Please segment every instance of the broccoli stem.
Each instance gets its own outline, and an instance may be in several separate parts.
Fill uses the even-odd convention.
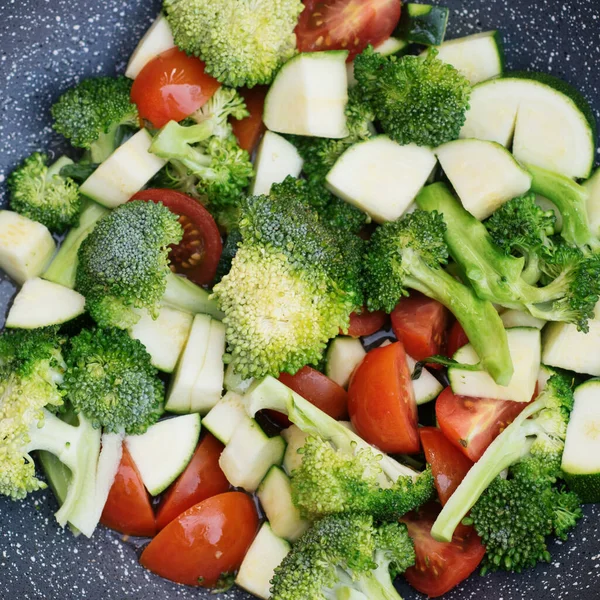
[[[500,472],[517,462],[528,454],[532,442],[528,436],[536,434],[536,427],[534,422],[524,424],[527,419],[545,407],[547,401],[542,397],[526,407],[514,421],[492,442],[483,455],[468,472],[466,476],[447,502],[438,516],[431,530],[432,538],[442,542],[450,542],[457,527],[485,490]]]
[[[389,573],[388,566],[379,565],[376,569],[367,574],[363,574],[358,581],[358,585],[368,600],[402,600],[395,588]]]
[[[447,307],[459,321],[473,347],[479,356],[482,366],[500,386],[509,384],[514,371],[505,328],[497,312],[489,301],[479,299],[472,290],[455,279],[442,269],[433,270],[417,259],[411,259],[411,252],[405,252],[402,259],[408,263],[411,276],[406,279],[407,286],[417,290]]]
[[[586,205],[588,200],[588,194],[586,190],[570,178],[527,163],[526,168],[532,176],[532,182],[531,191],[548,199],[556,205],[563,219],[561,235],[565,241],[582,249],[588,248],[595,251],[600,249],[600,240],[594,237],[590,229]]]

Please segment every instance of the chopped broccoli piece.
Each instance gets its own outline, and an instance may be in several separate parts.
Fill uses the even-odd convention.
[[[227,235],[217,269],[216,278],[217,282],[221,280],[231,269],[232,262],[237,252],[239,245],[242,241],[242,237],[239,229],[234,229]]]
[[[432,48],[425,59],[416,56],[384,57],[369,47],[355,59],[355,76],[360,94],[370,102],[376,117],[385,133],[400,144],[415,143],[419,145],[434,147],[457,138],[465,121],[471,89],[469,81],[453,67],[437,58],[438,51]]]
[[[507,385],[513,375],[513,367],[504,326],[492,304],[477,297],[473,290],[459,282],[443,269],[447,259],[448,251],[444,237],[446,228],[441,213],[417,210],[397,221],[384,224],[375,231],[369,243],[364,265],[367,306],[369,310],[384,310],[389,313],[410,288],[416,290],[440,302],[450,310],[461,324],[480,359],[482,367],[501,385]]]
[[[63,385],[75,410],[83,414],[97,428],[102,427],[107,431],[116,433],[141,434],[160,417],[163,411],[164,385],[157,375],[158,371],[151,364],[150,356],[140,342],[129,337],[126,332],[117,329],[84,330],[72,340],[66,357],[67,369]]]
[[[360,267],[362,256],[362,239],[343,231],[335,231],[319,221],[318,214],[305,204],[302,198],[257,196],[248,198],[240,223],[242,239],[230,271],[214,289],[214,296],[225,315],[223,321],[226,326],[228,347],[235,371],[245,377],[261,377],[268,374],[277,375],[283,371],[294,373],[307,364],[317,364],[325,348],[327,341],[349,327],[349,316],[362,302]]]
[[[569,416],[573,406],[573,394],[570,380],[560,375],[553,375],[549,380],[545,389],[491,444],[480,459],[471,469],[443,508],[432,529],[432,536],[439,541],[450,541],[457,526],[494,480],[503,470],[511,467],[517,479],[513,485],[516,494],[531,494],[531,509],[532,521],[525,520],[511,526],[534,529],[536,525],[541,527],[541,521],[535,522],[535,512],[541,508],[533,505],[533,499],[541,485],[550,486],[560,474],[560,467]],[[494,535],[488,527],[497,527],[486,515],[492,503],[497,509],[508,484],[493,485],[489,498],[483,501],[480,512],[475,512],[482,531],[488,537]],[[503,545],[506,540],[490,540],[492,561],[495,565],[495,553],[511,558],[512,565],[519,565],[516,554]],[[510,505],[504,520],[499,514],[496,524],[502,521],[496,535],[501,536],[505,534],[503,527],[511,527]],[[523,566],[527,566],[531,557],[522,556]],[[566,527],[562,525],[555,528],[563,535]],[[534,561],[543,559],[545,554],[533,556]],[[524,481],[533,483],[533,487],[524,485]],[[528,502],[521,497],[520,502]]]
[[[217,137],[224,138],[228,137],[232,132],[232,127],[228,120],[229,117],[240,120],[250,116],[244,99],[238,91],[232,88],[220,87],[202,107],[192,114],[190,119],[200,124],[205,123],[209,124],[213,131],[212,135]]]
[[[420,208],[440,213],[446,224],[445,238],[450,253],[457,264],[465,280],[469,281],[479,297],[508,308],[524,310],[541,319],[563,321],[575,324],[581,331],[588,331],[587,321],[591,318],[600,293],[600,257],[596,255],[585,256],[580,250],[569,251],[565,245],[556,257],[548,256],[546,270],[555,274],[555,278],[542,288],[527,283],[523,277],[525,259],[505,254],[502,248],[497,246],[488,232],[486,226],[469,213],[451,193],[445,184],[439,183],[425,187],[418,196],[416,202]]]
[[[64,93],[52,107],[51,111],[54,119],[54,129],[69,139],[72,145],[89,150],[92,162],[101,163],[117,148],[121,136],[120,127],[140,128],[137,107],[130,101],[131,80],[123,76],[117,77],[99,77],[84,80]]]
[[[226,85],[237,87],[270,83],[279,67],[296,53],[296,40],[294,29],[303,6],[300,0],[164,0],[163,6],[177,46],[189,54],[197,56],[205,62],[207,72]]]
[[[178,243],[182,238],[182,229],[178,221],[178,217],[163,205],[151,202],[133,201],[120,206],[99,221],[82,243],[78,252],[78,261],[75,288],[86,297],[86,308],[100,327],[116,327],[125,329],[136,323],[141,316],[133,308],[147,308],[154,316],[166,287],[167,276],[170,272],[168,256],[170,245]]]
[[[330,516],[318,521],[299,539],[290,552],[276,569],[273,577],[270,598],[274,600],[301,600],[325,598],[362,598],[372,600],[402,600],[393,585],[393,578],[414,564],[415,560],[414,547],[404,524],[394,523],[375,526],[371,516],[357,514]]]
[[[35,152],[24,161],[8,178],[7,185],[11,195],[10,204],[12,209],[28,218],[41,223],[53,232],[62,233],[66,229],[77,224],[81,207],[81,200],[78,185],[71,179],[60,174],[60,168],[72,161],[61,159],[51,166],[47,166],[48,159],[47,155]]]

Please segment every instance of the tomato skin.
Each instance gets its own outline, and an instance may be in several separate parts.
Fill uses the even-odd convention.
[[[185,276],[198,285],[207,285],[214,280],[223,247],[222,240],[215,220],[204,206],[192,198],[178,191],[167,189],[145,189],[135,194],[130,200],[138,200],[151,201],[156,203],[161,202],[174,213],[180,216],[180,222],[184,228],[184,235],[182,241],[171,249],[169,257],[176,272]],[[187,227],[189,222],[193,227]]]
[[[416,555],[416,564],[408,569],[404,575],[410,585],[420,592],[430,597],[438,597],[448,592],[465,579],[477,568],[485,554],[485,549],[474,529],[461,524],[457,528],[451,543],[438,542],[431,537],[430,530],[441,509],[439,504],[431,502],[399,519],[407,525],[409,536],[413,539]]]
[[[382,311],[369,312],[364,308],[360,313],[354,312],[350,314],[350,323],[347,335],[355,338],[368,336],[375,333],[383,328],[387,319],[387,315]]]
[[[263,120],[264,104],[268,86],[256,86],[251,89],[245,89],[239,90],[245,101],[250,116],[240,120],[231,119],[231,123],[233,132],[237,139],[240,147],[252,154],[262,136],[266,129]]]
[[[412,386],[410,373],[406,360],[406,353],[400,341],[386,346],[377,348],[369,352],[355,371],[351,379],[348,392],[349,402],[348,406],[351,420],[358,434],[368,442],[389,453],[416,453],[421,449],[417,426],[417,408]]]
[[[349,61],[371,44],[375,47],[390,37],[399,20],[401,12],[401,0],[315,0],[304,0],[305,9],[301,14],[296,28],[297,46],[300,52],[311,52],[323,50],[349,49]]]
[[[156,532],[156,522],[149,496],[145,488],[140,475],[126,447],[123,443],[123,452],[120,464],[103,510],[100,522],[107,527],[127,535],[146,537],[152,537]]]
[[[208,498],[229,491],[230,485],[219,465],[219,459],[224,447],[215,437],[208,433],[202,439],[186,469],[170,487],[162,498],[156,514],[156,526],[159,531],[188,509]]]
[[[160,576],[175,582],[192,586],[212,587],[216,585],[222,574],[232,572],[238,569],[257,532],[259,524],[256,508],[250,496],[240,492],[228,492],[207,499],[187,510],[161,530],[145,549],[140,558],[140,564]]]
[[[473,465],[471,461],[447,439],[441,430],[435,427],[420,427],[419,432],[421,441],[427,462],[431,467],[435,485],[442,505],[446,503]]]
[[[449,333],[448,338],[446,352],[446,356],[452,358],[456,351],[469,343],[468,338],[461,325],[458,321],[455,321],[452,326]]]
[[[145,65],[134,81],[131,91],[131,101],[137,105],[140,117],[149,121],[156,128],[161,128],[171,120],[180,121],[195,112],[208,101],[220,86],[219,82],[205,72],[204,63],[197,58],[189,56],[177,48],[172,48],[160,54]]]
[[[436,415],[440,428],[448,440],[473,462],[479,460],[489,445],[524,409],[528,403],[481,398],[474,398],[454,395],[450,386],[441,393],[436,402]]]
[[[419,293],[412,292],[409,297],[402,298],[391,314],[392,329],[397,339],[403,343],[407,353],[418,362],[430,357],[442,353],[445,343],[445,335],[449,318],[449,312],[442,304]]]

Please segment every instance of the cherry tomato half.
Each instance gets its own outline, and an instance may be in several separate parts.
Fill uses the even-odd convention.
[[[382,311],[368,312],[365,308],[359,313],[354,311],[350,316],[350,323],[347,335],[355,338],[368,336],[375,333],[384,327],[388,316]]]
[[[158,530],[162,529],[182,513],[196,504],[208,498],[229,491],[230,485],[219,465],[219,459],[224,447],[215,437],[207,433],[198,446],[190,462],[183,473],[179,477],[169,488],[161,500],[156,516],[156,525]]]
[[[408,532],[414,543],[416,555],[416,564],[408,569],[404,574],[409,584],[422,593],[430,597],[439,597],[453,588],[469,576],[479,565],[485,554],[485,549],[474,529],[461,524],[457,527],[452,542],[447,543],[435,541],[430,534],[431,528],[441,509],[439,504],[430,502],[416,511],[409,513],[400,519],[408,526]]]
[[[242,120],[230,119],[233,131],[237,139],[240,147],[252,154],[259,140],[266,129],[263,120],[264,103],[267,91],[267,86],[257,86],[251,89],[243,89],[239,91],[243,97],[250,115]]]
[[[397,25],[401,14],[401,0],[304,0],[305,8],[301,14],[296,28],[297,46],[300,52],[311,52],[323,50],[349,49],[349,61],[371,44],[375,47],[389,38]]]
[[[351,420],[358,434],[368,442],[389,453],[417,453],[421,447],[417,427],[417,407],[403,343],[397,342],[386,346],[377,348],[369,352],[355,371],[351,379],[348,392],[349,401],[348,406]]]
[[[140,475],[125,445],[123,445],[123,451],[121,461],[102,513],[101,522],[105,526],[127,535],[149,537],[154,535],[156,531],[155,518],[148,493],[145,488]]]
[[[131,101],[137,105],[140,117],[149,121],[156,128],[161,128],[171,120],[180,121],[195,112],[208,101],[220,86],[219,82],[205,72],[204,63],[197,58],[189,56],[177,48],[172,48],[160,54],[145,65],[134,81],[131,91]]]
[[[218,228],[211,214],[197,201],[178,191],[166,189],[146,189],[135,194],[131,199],[157,202],[161,202],[174,213],[179,215],[179,221],[184,231],[182,242],[172,247],[169,255],[171,266],[174,271],[185,276],[198,285],[203,285],[211,283],[215,276],[223,248],[222,241]]]
[[[151,571],[160,576],[175,582],[193,586],[214,587],[223,575],[232,573],[238,569],[257,532],[259,524],[256,508],[250,496],[240,492],[228,492],[207,499],[187,510],[161,530],[145,549],[140,558],[140,563]]]
[[[440,429],[433,427],[420,427],[419,432],[421,441],[427,462],[431,467],[437,492],[442,505],[446,503],[473,465],[473,462],[469,459],[448,440]]]
[[[468,338],[461,325],[458,321],[455,321],[452,326],[449,333],[448,338],[446,352],[446,356],[452,358],[456,351],[469,343]]]

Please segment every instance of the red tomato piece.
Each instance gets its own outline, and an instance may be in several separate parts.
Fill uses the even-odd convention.
[[[140,564],[156,574],[174,582],[193,586],[212,587],[218,584],[222,575],[233,573],[238,569],[257,532],[259,524],[256,507],[251,497],[241,492],[228,492],[210,498],[190,508],[162,529],[144,550],[140,558]]]
[[[349,49],[349,61],[371,44],[377,46],[391,36],[399,20],[401,12],[401,0],[309,0],[304,0],[305,9],[300,16],[296,31],[298,49],[302,52]]]
[[[439,504],[430,502],[416,511],[409,513],[400,519],[408,526],[408,532],[414,543],[416,555],[416,564],[405,572],[405,577],[410,585],[420,592],[430,597],[438,597],[446,593],[468,577],[479,565],[485,554],[485,548],[473,528],[460,524],[457,528],[452,541],[448,543],[438,542],[431,537],[430,530],[441,509]]]
[[[463,452],[471,461],[476,462],[480,458],[491,443],[522,411],[528,403],[482,398],[475,398],[455,395],[452,391],[451,387],[447,387],[440,395],[436,402],[436,416],[441,430],[452,444]]]
[[[259,140],[266,129],[263,119],[264,104],[268,86],[257,86],[251,89],[242,89],[240,92],[244,99],[250,115],[242,120],[231,119],[231,123],[233,132],[237,139],[240,147],[252,154]]]
[[[449,311],[437,301],[412,291],[409,297],[402,298],[391,314],[392,329],[397,339],[402,342],[407,353],[418,362],[443,351],[449,316]]]
[[[149,496],[145,488],[138,470],[131,457],[125,445],[123,445],[123,452],[120,464],[102,513],[101,523],[107,527],[127,535],[150,537],[156,533],[156,527],[155,518]]]
[[[347,335],[355,338],[368,336],[375,333],[384,327],[388,316],[382,311],[369,312],[364,308],[360,313],[354,312],[350,315],[350,323]]]
[[[206,73],[204,63],[197,58],[189,56],[177,48],[171,48],[157,56],[146,65],[135,79],[131,91],[131,101],[137,105],[140,117],[149,121],[156,128],[161,128],[171,120],[180,121],[195,112],[208,101],[221,85],[218,81]]]
[[[229,491],[230,485],[219,465],[219,458],[224,447],[215,437],[207,433],[198,446],[192,459],[185,470],[169,488],[161,500],[156,516],[156,526],[159,531],[186,510],[208,498]]]
[[[398,342],[386,346],[377,348],[369,352],[355,371],[350,382],[348,393],[349,402],[348,406],[351,419],[356,430],[361,437],[385,452],[411,454],[419,451],[420,443],[417,425],[417,406],[414,396],[410,373],[406,360],[406,354],[402,343]]]
[[[179,215],[179,221],[184,231],[182,242],[171,247],[170,256],[171,266],[174,272],[184,275],[199,286],[211,283],[215,276],[222,251],[222,240],[217,226],[211,214],[199,202],[180,192],[168,189],[146,189],[135,194],[131,200],[141,200],[157,202],[161,202],[174,213]]]
[[[450,330],[447,343],[446,354],[449,358],[452,358],[456,351],[469,343],[468,338],[461,325],[458,321],[455,321]]]
[[[435,427],[423,427],[418,430],[427,462],[431,467],[437,492],[443,506],[464,478],[473,465],[471,461],[447,439],[441,430]]]

